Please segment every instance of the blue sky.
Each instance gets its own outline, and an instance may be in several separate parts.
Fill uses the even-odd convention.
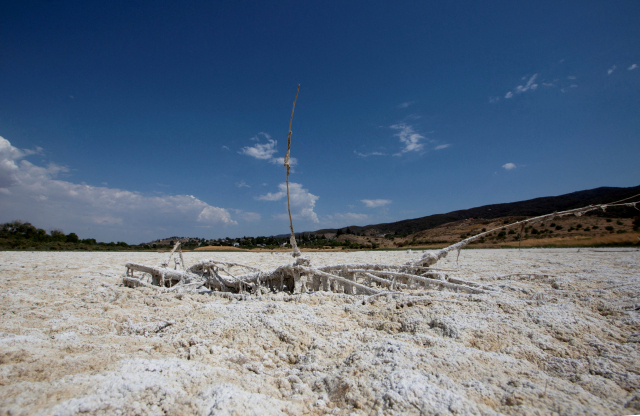
[[[634,186],[640,184],[640,24],[640,5],[637,1],[435,2],[83,2],[24,2],[0,6],[0,223],[20,218],[43,228],[61,228],[85,238],[136,243],[174,235],[213,238],[287,233],[285,171],[279,159],[285,155],[289,118],[297,84],[302,84],[293,123],[292,207],[296,231],[396,221],[482,205],[554,195],[602,186]]]

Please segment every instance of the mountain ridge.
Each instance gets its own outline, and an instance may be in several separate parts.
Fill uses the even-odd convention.
[[[401,234],[406,235],[433,228],[446,223],[472,218],[479,218],[490,219],[513,216],[520,217],[529,217],[547,214],[557,211],[563,211],[590,205],[611,203],[640,193],[640,185],[632,187],[601,187],[554,196],[541,197],[520,201],[487,205],[461,210],[387,223],[374,224],[363,226],[351,226],[323,229],[302,233],[323,234],[331,234],[349,228],[352,232],[363,233],[371,232]],[[605,213],[600,212],[591,215],[623,216],[630,215],[630,211],[623,208],[609,211]]]

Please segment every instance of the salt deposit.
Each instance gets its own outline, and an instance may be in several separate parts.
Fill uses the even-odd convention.
[[[640,414],[640,254],[637,250],[531,249],[527,250],[463,250],[458,263],[454,255],[440,260],[438,267],[457,270],[449,275],[493,289],[484,294],[467,294],[435,289],[422,297],[386,295],[363,302],[367,297],[323,292],[291,295],[283,293],[258,296],[214,294],[166,293],[143,287],[132,289],[121,285],[125,262],[159,265],[166,255],[159,253],[54,253],[4,252],[0,254],[0,414],[351,414]],[[402,263],[417,257],[415,252],[355,252],[351,253],[306,253],[314,266],[348,263]],[[291,262],[290,254],[232,253],[183,253],[187,266],[208,258],[250,265],[266,271]]]

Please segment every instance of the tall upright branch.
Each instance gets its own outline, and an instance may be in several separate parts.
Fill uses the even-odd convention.
[[[290,159],[291,138],[292,132],[291,128],[292,126],[292,121],[298,94],[300,87],[299,83],[293,105],[288,136],[287,152],[284,161],[284,165],[286,168],[286,177],[287,199],[288,211],[290,222],[290,226],[291,234],[290,241],[293,249],[292,256],[295,257],[299,257],[301,254],[297,246],[295,235],[292,222],[292,218],[290,206],[289,187]]]

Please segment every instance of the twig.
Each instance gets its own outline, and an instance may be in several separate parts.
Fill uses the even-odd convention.
[[[292,112],[290,121],[290,125],[288,135],[287,152],[284,161],[284,165],[286,168],[286,177],[287,199],[288,212],[289,216],[290,222],[291,235],[290,240],[292,247],[292,255],[294,258],[302,255],[297,246],[295,235],[292,222],[292,218],[290,206],[289,187],[290,159],[291,139],[292,131],[291,129],[292,125],[292,121],[298,94],[300,88],[300,84],[299,84],[293,104]]]

